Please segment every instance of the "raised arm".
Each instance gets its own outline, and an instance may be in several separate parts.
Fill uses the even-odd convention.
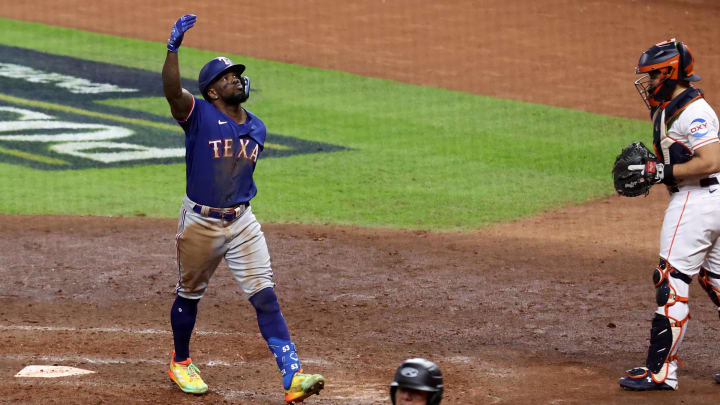
[[[188,91],[182,88],[178,59],[178,50],[182,42],[185,32],[193,26],[196,20],[196,16],[192,14],[187,14],[177,20],[172,29],[167,45],[168,50],[162,72],[163,91],[170,106],[172,116],[178,120],[182,120],[186,118],[190,112],[193,104],[193,95]]]

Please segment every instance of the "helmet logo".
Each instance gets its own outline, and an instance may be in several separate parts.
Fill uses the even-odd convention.
[[[690,134],[697,137],[701,137],[707,134],[709,130],[707,127],[708,125],[705,119],[697,118],[691,122]]]
[[[222,62],[225,63],[226,66],[228,66],[232,65],[232,62],[226,57],[218,57],[217,59]]]
[[[405,377],[412,378],[417,377],[419,373],[417,369],[409,367],[405,367],[400,371],[401,375]]]

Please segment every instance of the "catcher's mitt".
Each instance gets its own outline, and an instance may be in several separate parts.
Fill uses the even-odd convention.
[[[647,161],[657,163],[659,159],[641,142],[635,142],[622,149],[621,154],[617,156],[612,170],[614,186],[619,195],[633,197],[641,195],[647,195],[654,182],[647,178],[645,169]]]

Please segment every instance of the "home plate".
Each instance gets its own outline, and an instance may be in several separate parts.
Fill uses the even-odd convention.
[[[25,367],[14,376],[17,377],[25,377],[48,378],[52,378],[70,376],[94,373],[94,371],[87,370],[73,367],[61,366],[35,365],[31,365]]]

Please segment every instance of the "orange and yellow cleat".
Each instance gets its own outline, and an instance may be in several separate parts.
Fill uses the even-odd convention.
[[[301,368],[293,377],[291,385],[289,389],[285,390],[285,402],[288,404],[294,404],[302,401],[311,395],[318,394],[324,387],[325,380],[324,377],[318,374],[304,374]]]
[[[207,392],[208,387],[201,377],[198,369],[192,362],[190,358],[188,358],[184,361],[180,362],[174,362],[174,352],[173,350],[170,366],[168,372],[170,379],[176,383],[183,392],[195,394],[203,394]]]

